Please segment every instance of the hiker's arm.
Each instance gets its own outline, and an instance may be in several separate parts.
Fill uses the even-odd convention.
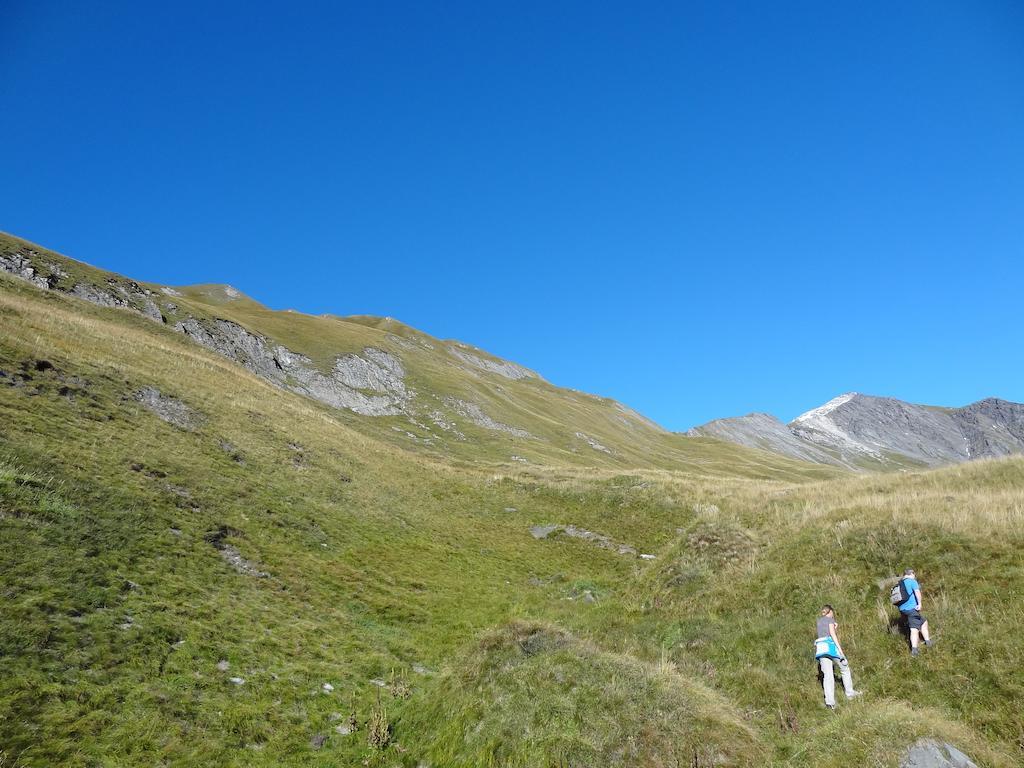
[[[917,603],[917,609],[920,610],[922,606],[922,597],[920,589],[915,589],[914,593]]]

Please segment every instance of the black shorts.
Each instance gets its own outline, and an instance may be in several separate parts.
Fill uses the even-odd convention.
[[[926,620],[918,609],[903,613],[910,629],[921,629]]]

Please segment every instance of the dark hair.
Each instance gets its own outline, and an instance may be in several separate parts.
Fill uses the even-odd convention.
[[[826,604],[822,606],[822,610],[825,611],[834,613],[834,609],[832,605],[828,604]]]

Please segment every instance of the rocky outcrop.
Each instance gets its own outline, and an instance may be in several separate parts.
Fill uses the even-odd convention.
[[[108,277],[103,285],[77,281],[70,289],[61,289],[61,282],[69,276],[59,265],[43,261],[41,255],[29,249],[11,253],[0,253],[0,270],[25,280],[44,290],[60,290],[76,297],[104,307],[127,309],[138,312],[152,320],[163,323],[165,319],[159,307],[153,299],[153,292],[128,279]]]
[[[1024,405],[995,398],[988,398],[957,410],[952,414],[967,442],[968,457],[972,458],[982,456],[998,457],[1021,452],[1024,445]]]
[[[453,346],[448,349],[453,356],[470,365],[481,370],[499,375],[512,380],[527,379],[527,378],[540,379],[538,374],[520,365],[508,361],[485,358],[467,351],[459,347]]]
[[[767,414],[752,414],[746,417],[717,420],[690,430],[687,434],[693,436],[709,436],[752,447],[762,448],[808,461],[844,465],[853,468],[917,465],[936,466],[981,458],[1024,453],[1024,405],[991,398],[960,408],[943,408],[913,404],[890,398],[847,393],[801,415],[788,425]]]
[[[976,764],[965,754],[949,743],[939,742],[933,739],[921,739],[908,749],[900,762],[900,768],[979,768]]]
[[[62,275],[51,270],[44,277],[40,272],[29,257],[20,253],[11,253],[7,254],[0,254],[0,270],[25,280],[40,288],[46,290],[53,289]]]
[[[366,348],[361,355],[350,354],[339,357],[330,372],[324,373],[307,357],[249,331],[235,323],[221,319],[205,322],[190,318],[176,324],[175,328],[205,347],[234,360],[259,376],[287,389],[303,394],[333,407],[347,409],[363,415],[376,416],[398,415],[407,412],[415,394],[404,383],[405,371],[401,361],[391,353],[373,348]]]
[[[133,398],[145,408],[164,421],[188,432],[197,429],[203,421],[203,416],[198,412],[176,398],[163,394],[160,390],[154,387],[145,387],[133,393]]]
[[[494,431],[504,432],[520,438],[529,438],[533,437],[529,432],[523,429],[499,422],[487,415],[478,404],[455,398],[448,397],[444,402],[458,414],[468,419],[475,425]]]
[[[595,439],[582,432],[575,432],[575,437],[585,442],[592,449],[611,455],[613,453],[610,449],[603,445]]]
[[[639,554],[635,548],[629,545],[616,541],[605,535],[571,525],[549,524],[547,525],[536,525],[530,528],[531,535],[536,539],[547,539],[554,535],[564,535],[568,537],[584,540],[604,549],[610,550],[622,555],[638,556],[643,559],[653,559],[652,555]]]

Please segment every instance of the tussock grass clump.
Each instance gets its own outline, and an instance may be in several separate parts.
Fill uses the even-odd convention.
[[[747,765],[758,759],[761,749],[757,738],[718,694],[678,673],[672,666],[645,663],[627,655],[610,653],[551,624],[517,620],[490,631],[428,692],[428,699],[402,720],[403,743],[413,743],[438,766],[587,766],[636,765],[653,766],[700,765]]]

